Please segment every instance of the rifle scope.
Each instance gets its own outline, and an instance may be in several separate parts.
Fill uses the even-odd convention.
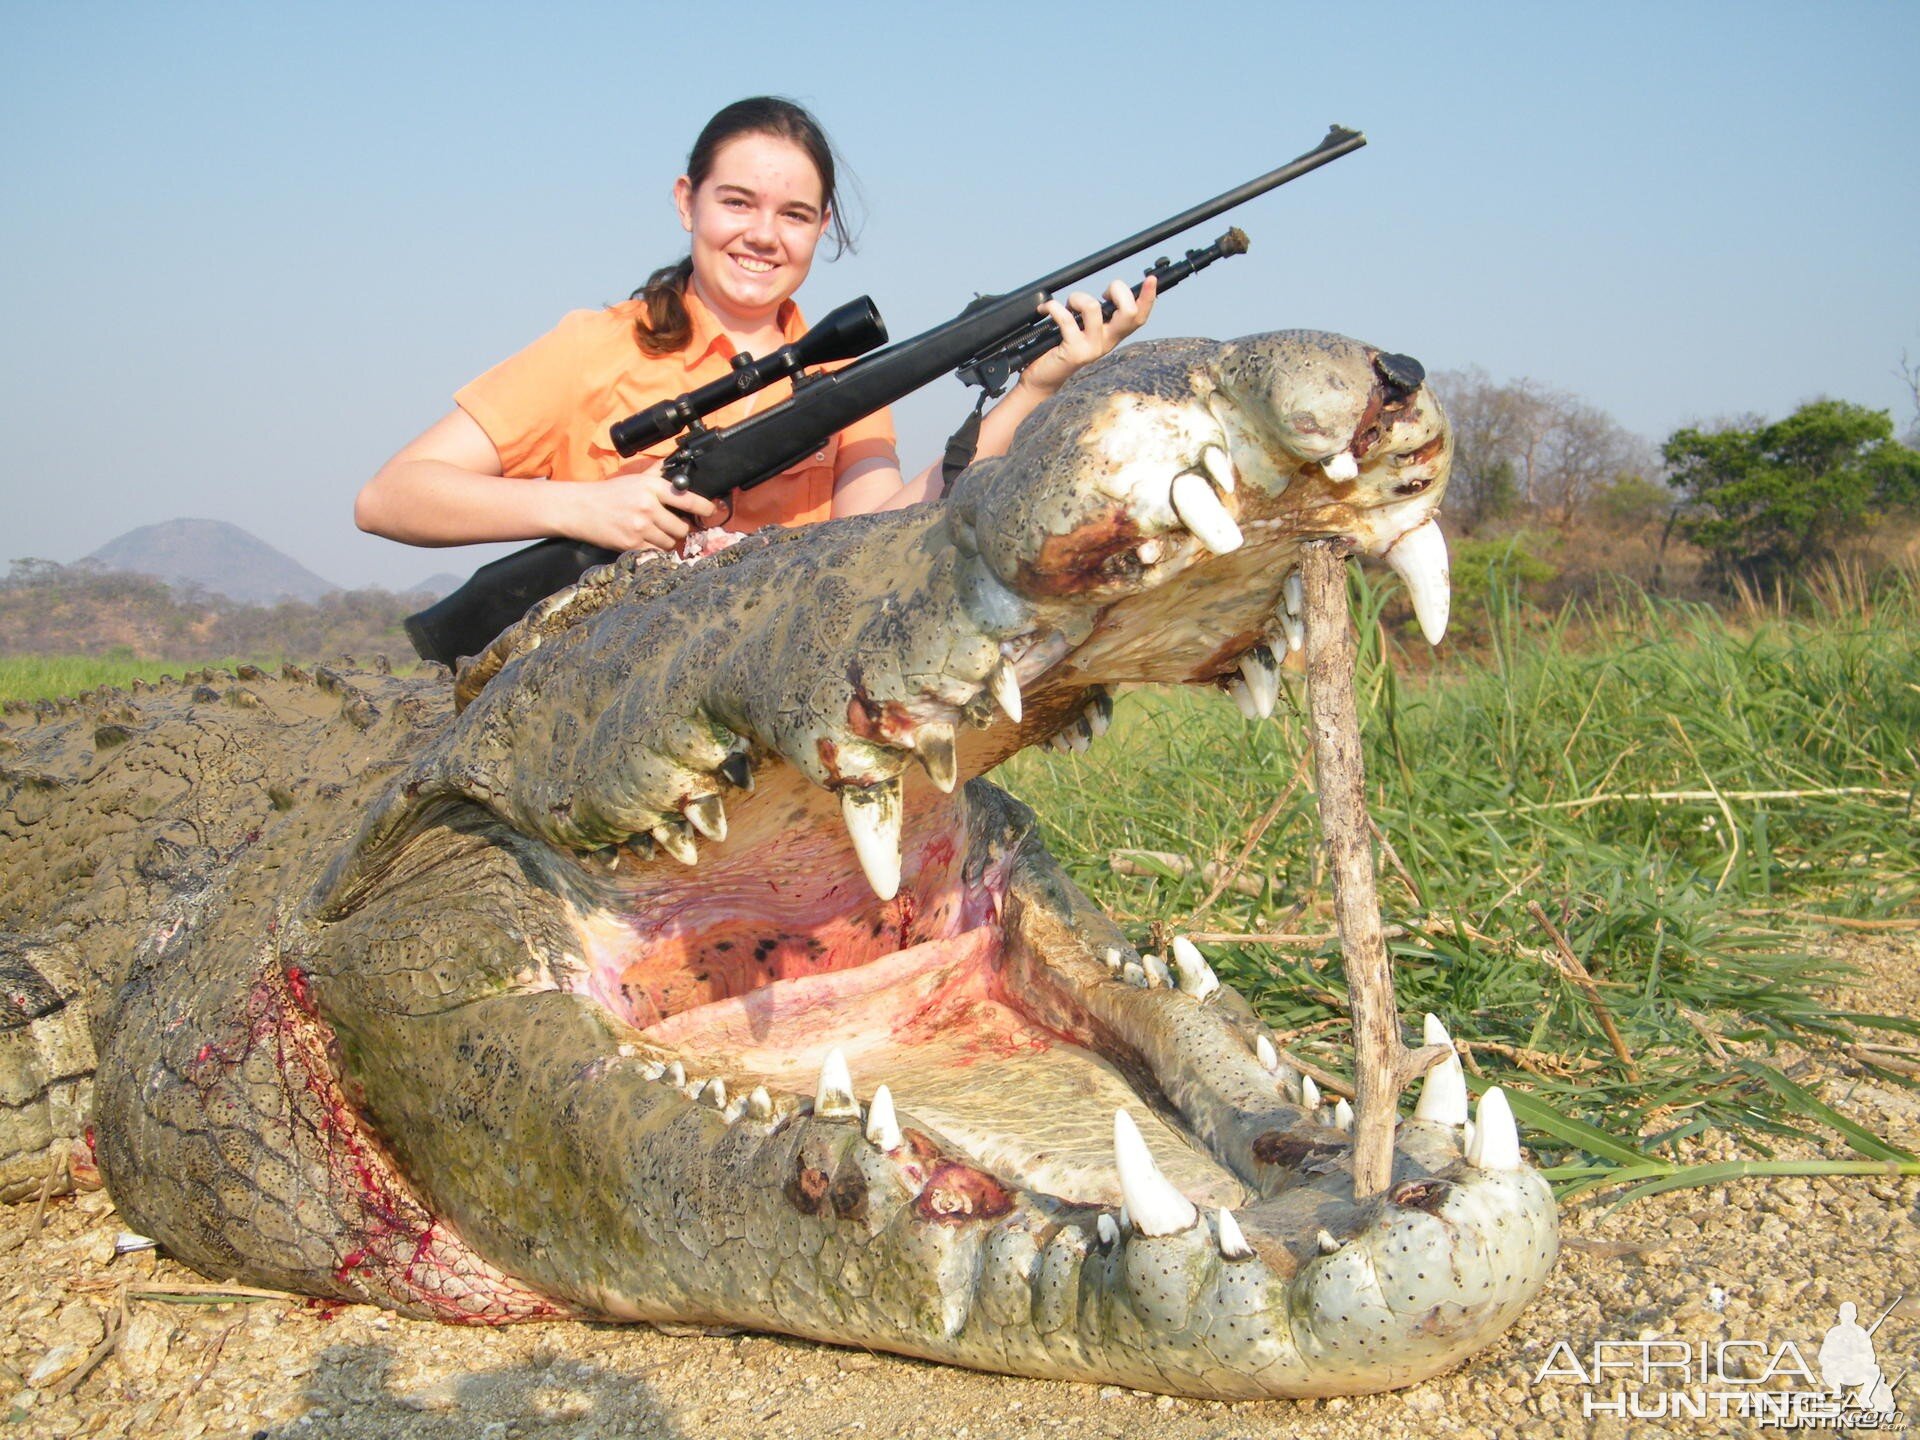
[[[856,357],[886,342],[887,333],[883,319],[871,298],[863,295],[829,313],[803,337],[758,359],[744,352],[734,358],[730,374],[697,389],[654,405],[613,425],[611,432],[614,447],[622,457],[630,457],[651,445],[661,443],[698,424],[701,418],[780,379],[800,372],[807,367]]]

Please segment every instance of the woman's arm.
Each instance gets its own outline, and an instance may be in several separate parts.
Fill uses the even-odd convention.
[[[619,550],[641,547],[672,550],[693,526],[690,517],[706,517],[718,507],[698,494],[675,494],[649,457],[603,482],[558,484],[542,478],[504,477],[500,455],[485,431],[466,411],[457,408],[403,448],[362,489],[355,500],[355,523],[363,530],[414,545],[437,546],[567,536]]]

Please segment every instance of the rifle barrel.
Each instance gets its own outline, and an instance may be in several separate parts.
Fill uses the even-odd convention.
[[[1366,145],[1365,134],[1334,125],[1320,144],[1293,161],[1061,269],[1020,289],[1053,291],[1154,246],[1171,237]]]

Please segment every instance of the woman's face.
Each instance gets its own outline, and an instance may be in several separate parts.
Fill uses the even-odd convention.
[[[817,245],[830,218],[824,206],[822,180],[806,153],[792,142],[766,134],[746,134],[728,141],[717,151],[711,172],[697,190],[684,175],[675,184],[675,198],[683,226],[691,234],[694,281],[702,299],[732,323],[771,324],[779,307],[805,281]]]

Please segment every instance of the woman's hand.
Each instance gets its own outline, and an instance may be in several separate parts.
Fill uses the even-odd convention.
[[[657,457],[644,457],[601,482],[566,484],[570,511],[565,533],[605,548],[623,551],[638,548],[673,551],[698,523],[720,512],[718,503],[692,492],[676,492],[660,470]]]
[[[1114,280],[1107,293],[1115,308],[1112,318],[1102,319],[1099,301],[1086,292],[1073,292],[1064,306],[1059,300],[1048,300],[1043,310],[1056,322],[1062,334],[1062,343],[1036,359],[1023,371],[1019,383],[1039,398],[1050,397],[1074,372],[1105,355],[1145,323],[1151,313],[1158,285],[1151,277],[1145,281],[1137,301],[1125,281]]]

